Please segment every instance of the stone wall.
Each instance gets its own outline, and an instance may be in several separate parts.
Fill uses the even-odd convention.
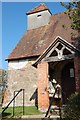
[[[8,104],[13,97],[13,96],[14,91],[21,90],[19,89],[24,89],[25,91],[25,105],[28,106],[26,105],[30,106],[33,105],[31,106],[35,105],[36,94],[34,93],[36,93],[37,85],[37,72],[36,68],[33,67],[32,64],[33,61],[28,61],[25,65],[25,66],[20,69],[14,69],[12,68],[11,70],[11,66],[12,65],[8,66],[8,87],[6,93],[6,104]],[[15,101],[16,106],[22,106],[22,101],[23,97],[21,96],[23,96],[22,91],[18,96]]]

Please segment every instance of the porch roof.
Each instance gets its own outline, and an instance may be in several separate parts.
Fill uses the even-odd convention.
[[[45,58],[47,55],[51,50],[51,49],[56,48],[55,45],[56,47],[57,43],[61,43],[66,47],[64,48],[68,48],[72,51],[72,55],[71,56],[70,54],[68,59],[72,59],[74,56],[78,54],[79,55],[80,54],[80,50],[78,49],[70,43],[63,39],[59,36],[58,35],[55,39],[49,46],[40,56],[33,65],[34,66],[35,66],[43,60],[44,61],[48,60],[50,58],[47,59]],[[63,57],[61,60],[58,61],[64,60],[64,59]],[[56,61],[55,58],[54,56],[54,61]],[[68,56],[65,56],[66,58],[64,58],[67,59],[67,57]],[[56,49],[54,49],[54,50],[55,50]]]

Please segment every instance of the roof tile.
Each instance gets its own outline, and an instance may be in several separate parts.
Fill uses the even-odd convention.
[[[26,31],[25,33],[17,45],[8,57],[8,60],[14,59],[25,58],[25,57],[27,58],[28,57],[37,56],[41,55],[46,48],[53,42],[51,41],[54,41],[57,36],[59,36],[66,40],[67,41],[71,43],[72,43],[71,34],[71,33],[76,34],[77,34],[77,31],[72,30],[70,26],[71,24],[71,22],[67,15],[63,13],[59,13],[61,14],[57,14],[52,16],[51,17],[49,24],[38,28]]]

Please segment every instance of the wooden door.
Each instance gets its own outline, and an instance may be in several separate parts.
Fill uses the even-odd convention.
[[[72,62],[67,63],[64,67],[63,67],[61,80],[62,88],[62,99],[63,103],[66,103],[68,98],[69,98],[71,94],[75,92],[76,88],[75,81],[74,66],[74,63]]]

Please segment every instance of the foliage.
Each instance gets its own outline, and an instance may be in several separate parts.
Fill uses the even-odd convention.
[[[66,120],[80,120],[80,93],[76,94],[72,94],[70,98],[69,99],[64,111],[64,117],[68,119]]]
[[[65,7],[65,8],[68,10],[64,13],[67,14],[72,21],[71,28],[76,30],[80,30],[80,1],[78,2],[70,2],[67,4],[63,4],[65,3],[61,2],[61,5]]]
[[[4,70],[0,69],[0,105],[4,95],[4,93],[6,89],[7,85],[7,72]]]
[[[37,107],[33,106],[25,106],[24,109],[24,115],[32,115],[43,114],[39,111],[38,111]],[[3,118],[9,118],[13,117],[13,109],[14,108],[10,107],[7,109],[6,110],[3,115]],[[23,107],[19,106],[20,107],[15,107],[14,117],[19,117],[23,115]]]

